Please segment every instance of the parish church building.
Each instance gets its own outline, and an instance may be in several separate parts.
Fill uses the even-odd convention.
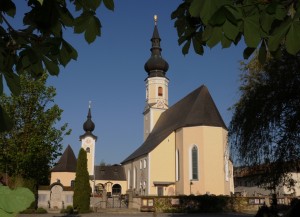
[[[97,138],[93,133],[95,126],[92,120],[91,110],[89,106],[87,121],[83,124],[84,134],[80,136],[81,146],[87,152],[88,168],[92,192],[96,194],[105,194],[109,195],[120,194],[125,194],[130,191],[135,195],[156,195],[160,196],[175,195],[199,195],[203,194],[226,195],[234,194],[233,173],[233,166],[229,156],[227,138],[227,128],[206,86],[202,85],[170,107],[168,101],[168,88],[169,80],[166,75],[169,67],[167,61],[163,59],[161,54],[162,50],[160,44],[161,40],[159,34],[156,19],[151,42],[151,55],[144,67],[147,74],[145,81],[146,101],[144,111],[144,141],[138,148],[119,164],[108,166],[95,166],[95,153]],[[64,203],[70,202],[73,194],[72,188],[74,184],[77,161],[72,148],[68,146],[51,173],[51,188],[55,187],[60,195],[65,195]],[[50,197],[59,198],[50,188],[51,195],[45,191],[40,190],[39,193],[44,201],[50,201],[48,206],[53,206],[54,200]]]

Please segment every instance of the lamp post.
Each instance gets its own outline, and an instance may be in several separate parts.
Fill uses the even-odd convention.
[[[190,196],[192,191],[191,190],[191,188],[193,184],[192,180],[190,180]]]

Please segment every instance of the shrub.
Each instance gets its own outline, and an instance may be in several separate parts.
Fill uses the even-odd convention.
[[[47,211],[43,208],[37,208],[36,212],[34,213],[41,214],[47,213]]]

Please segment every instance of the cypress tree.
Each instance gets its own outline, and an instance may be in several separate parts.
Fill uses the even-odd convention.
[[[91,189],[89,181],[89,174],[87,168],[87,154],[85,150],[81,148],[79,154],[78,158],[77,163],[76,173],[74,190],[73,203],[73,207],[80,213],[89,212],[90,210],[90,201]]]

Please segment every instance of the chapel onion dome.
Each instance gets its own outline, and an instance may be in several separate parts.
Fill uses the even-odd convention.
[[[91,109],[89,108],[87,119],[83,125],[83,128],[85,132],[91,132],[95,129],[95,125],[93,121],[91,119]]]
[[[169,64],[163,59],[161,55],[161,51],[160,42],[161,40],[159,36],[157,25],[157,16],[155,15],[154,17],[155,25],[152,38],[151,37],[152,46],[150,50],[151,52],[151,56],[145,64],[144,67],[145,71],[148,73],[148,77],[165,77],[165,75],[169,67]]]

